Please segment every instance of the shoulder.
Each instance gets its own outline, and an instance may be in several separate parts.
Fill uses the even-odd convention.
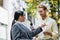
[[[22,24],[18,22],[17,22],[13,25],[18,26],[24,25]]]
[[[16,23],[11,27],[13,28],[17,28],[22,24]]]
[[[18,32],[18,30],[20,30],[17,25],[17,23],[16,23],[12,26],[11,31],[12,29],[12,32],[16,33],[14,32]]]
[[[52,22],[56,22],[56,20],[50,17],[49,16],[49,20]]]

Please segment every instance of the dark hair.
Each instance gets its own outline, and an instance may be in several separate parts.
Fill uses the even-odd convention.
[[[24,16],[24,12],[22,11],[16,11],[14,15],[14,20],[18,20],[19,16]]]
[[[15,20],[18,20],[19,16],[24,16],[24,12],[22,11],[16,11],[14,15],[14,18],[12,22],[12,27],[15,23]]]

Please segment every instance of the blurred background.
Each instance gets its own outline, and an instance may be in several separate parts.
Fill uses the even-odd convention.
[[[42,3],[42,4],[46,5],[46,6],[48,10],[47,15],[51,17],[56,20],[58,26],[59,36],[60,36],[60,0],[0,0],[0,40],[10,40],[10,34],[11,24],[14,17],[12,16],[14,16],[14,12],[17,10],[20,10],[25,12],[25,18],[34,24],[35,24],[35,18],[40,15],[37,14],[37,8],[38,4]],[[59,37],[59,38],[60,38],[60,37]]]

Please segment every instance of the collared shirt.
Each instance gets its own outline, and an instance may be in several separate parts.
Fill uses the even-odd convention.
[[[40,35],[38,35],[40,39],[46,39],[51,38],[55,39],[58,35],[58,31],[57,24],[55,20],[47,16],[45,20],[42,20],[42,18],[36,18],[35,21],[35,27],[33,28],[38,28],[40,26],[45,23],[46,25],[47,26],[43,27],[43,31],[40,33],[38,34]],[[52,33],[52,37],[48,35],[44,35],[43,32],[46,31],[47,31]]]

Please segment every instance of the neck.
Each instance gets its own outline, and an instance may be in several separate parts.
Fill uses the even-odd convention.
[[[44,20],[45,20],[47,16],[45,16],[41,18],[43,19]]]
[[[22,22],[21,20],[17,20],[17,21]]]

